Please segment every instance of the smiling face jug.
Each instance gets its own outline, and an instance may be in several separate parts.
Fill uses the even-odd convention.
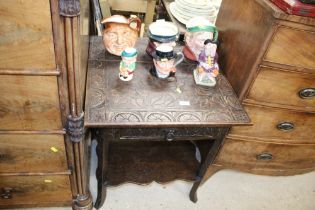
[[[120,56],[125,49],[134,47],[138,37],[139,31],[141,26],[141,22],[139,18],[135,17],[131,17],[128,19],[123,16],[119,15],[114,15],[110,17],[103,20],[102,23],[105,24],[105,28],[103,31],[103,40],[106,50],[112,54],[119,56]]]

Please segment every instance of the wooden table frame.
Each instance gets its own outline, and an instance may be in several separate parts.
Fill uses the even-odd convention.
[[[118,77],[120,57],[111,55],[104,50],[101,38],[91,37],[90,57],[87,81],[86,109],[85,126],[91,129],[93,135],[97,140],[98,144],[97,148],[98,166],[96,174],[98,181],[98,194],[95,207],[100,208],[105,200],[107,186],[115,186],[127,182],[144,184],[156,181],[163,183],[179,179],[194,181],[190,194],[190,198],[193,202],[197,201],[197,190],[201,183],[208,168],[213,162],[231,126],[249,124],[250,121],[229,83],[223,75],[218,76],[215,88],[196,86],[193,79],[192,72],[196,65],[185,60],[177,69],[175,81],[160,80],[152,76],[149,72],[153,60],[144,52],[148,39],[140,39],[136,45],[138,52],[138,61],[133,80],[129,82],[122,82]],[[194,148],[200,153],[201,163],[197,162],[195,157]]]

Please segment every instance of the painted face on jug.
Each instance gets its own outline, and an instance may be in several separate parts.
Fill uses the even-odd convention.
[[[121,55],[122,51],[128,47],[132,47],[134,46],[138,36],[136,31],[132,29],[125,25],[116,24],[112,24],[105,30],[104,35],[104,40],[106,49],[111,53],[117,55]]]
[[[174,71],[174,64],[175,60],[173,59],[169,59],[171,60],[158,61],[160,60],[154,60],[154,63],[157,71],[158,71],[162,74],[167,75],[172,71]]]
[[[206,39],[213,39],[213,34],[214,33],[205,31],[201,31],[199,32],[187,32],[186,37],[186,43],[187,45],[190,49],[195,55],[197,57],[198,57],[200,53],[204,46],[204,43]]]

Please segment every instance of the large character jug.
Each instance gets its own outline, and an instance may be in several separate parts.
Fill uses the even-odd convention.
[[[119,15],[114,15],[112,16],[107,18],[103,20],[102,19],[102,24],[105,24],[105,28],[103,31],[103,40],[106,50],[110,52],[112,54],[119,56],[121,56],[121,54],[126,48],[130,48],[134,47],[138,37],[141,26],[141,20],[137,17],[131,17],[128,19],[123,16]]]
[[[186,58],[193,61],[198,61],[198,58],[200,53],[204,48],[204,42],[208,39],[209,39],[214,42],[217,42],[218,36],[218,32],[216,27],[207,19],[203,17],[196,17],[192,18],[187,22],[186,26],[187,30],[185,34],[185,46],[183,50],[183,52]]]

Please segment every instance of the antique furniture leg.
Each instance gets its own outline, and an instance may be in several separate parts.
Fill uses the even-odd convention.
[[[200,169],[196,178],[196,180],[193,185],[190,192],[190,200],[195,203],[196,201],[197,203],[197,190],[202,182],[209,166],[213,163],[218,152],[220,148],[223,144],[224,140],[225,137],[228,132],[229,128],[222,128],[221,130],[220,128],[220,133],[217,139],[215,139],[213,144],[210,149],[205,158],[201,164]]]
[[[107,188],[106,176],[108,165],[108,153],[109,139],[105,138],[104,133],[98,130],[96,130],[97,145],[96,150],[98,161],[98,166],[96,172],[96,176],[98,184],[98,189],[97,198],[94,206],[97,210],[98,209],[102,206],[105,200],[106,196],[106,186]]]

